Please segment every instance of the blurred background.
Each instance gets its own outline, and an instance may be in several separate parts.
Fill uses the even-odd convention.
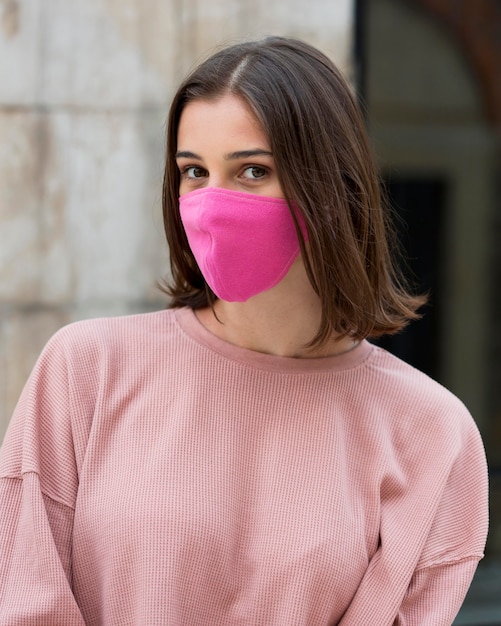
[[[443,383],[463,400],[473,414],[484,437],[490,468],[492,521],[487,553],[455,625],[501,625],[501,0],[252,0],[183,0],[0,0],[0,441],[24,383],[43,345],[59,327],[78,319],[160,309],[166,302],[155,283],[167,273],[167,253],[163,238],[160,201],[166,113],[175,88],[187,71],[221,44],[275,33],[299,37],[322,49],[345,71],[362,103],[388,195],[394,207],[407,267],[418,289],[431,293],[424,319],[382,345]]]

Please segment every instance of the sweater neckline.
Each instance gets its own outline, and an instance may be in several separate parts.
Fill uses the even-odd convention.
[[[324,371],[341,371],[351,369],[360,365],[369,357],[375,347],[366,340],[361,341],[358,345],[349,351],[338,355],[323,357],[306,358],[277,356],[255,351],[232,344],[218,337],[212,333],[200,322],[191,308],[185,307],[174,310],[174,315],[178,325],[192,340],[210,351],[228,359],[244,365],[262,370],[277,371],[281,372],[312,373]]]

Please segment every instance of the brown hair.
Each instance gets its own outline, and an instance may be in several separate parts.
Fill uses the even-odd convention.
[[[320,298],[322,310],[321,324],[311,346],[318,346],[328,340],[334,332],[360,339],[396,332],[417,316],[416,310],[426,299],[409,294],[390,259],[388,213],[381,201],[380,186],[363,118],[347,83],[341,73],[323,53],[302,41],[281,37],[271,37],[260,41],[237,44],[217,52],[194,70],[181,85],[173,99],[168,120],[167,151],[163,190],[163,212],[166,235],[170,250],[172,279],[162,287],[172,298],[171,307],[189,306],[194,309],[211,306],[216,298],[206,283],[191,252],[179,215],[179,172],[176,164],[177,134],[181,114],[188,101],[215,99],[229,93],[242,97],[252,109],[268,136],[283,193],[289,204],[294,201],[304,218],[309,233],[309,250],[307,254],[299,228],[298,234],[309,280]]]

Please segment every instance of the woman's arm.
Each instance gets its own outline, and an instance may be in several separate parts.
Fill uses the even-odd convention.
[[[478,558],[466,558],[466,559],[426,568],[416,571],[399,610],[393,626],[448,626],[452,624],[459,610],[470,585],[478,563]]]
[[[487,470],[483,445],[474,422],[468,414],[459,412],[437,440],[429,440],[428,444],[434,451],[431,456],[424,445],[419,444],[416,449],[421,452],[409,466],[412,470],[412,481],[404,472],[401,476],[403,489],[387,493],[383,500],[381,526],[381,545],[372,559],[357,591],[341,622],[342,626],[359,626],[363,624],[376,624],[380,626],[450,626],[459,610],[472,580],[477,564],[482,557],[487,533],[488,505]],[[438,455],[437,447],[443,451]]]
[[[71,552],[74,506],[78,484],[71,426],[71,410],[69,398],[67,370],[63,351],[54,338],[44,350],[24,390],[9,427],[0,455],[0,625],[73,626],[86,626],[72,592],[72,575]]]

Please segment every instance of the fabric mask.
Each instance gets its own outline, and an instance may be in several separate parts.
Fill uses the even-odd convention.
[[[286,200],[219,188],[202,188],[180,196],[180,215],[192,252],[207,283],[220,299],[232,302],[244,302],[251,297],[275,286],[284,278],[300,251],[299,243],[293,219]],[[301,215],[296,212],[303,237],[307,240],[306,226]]]

